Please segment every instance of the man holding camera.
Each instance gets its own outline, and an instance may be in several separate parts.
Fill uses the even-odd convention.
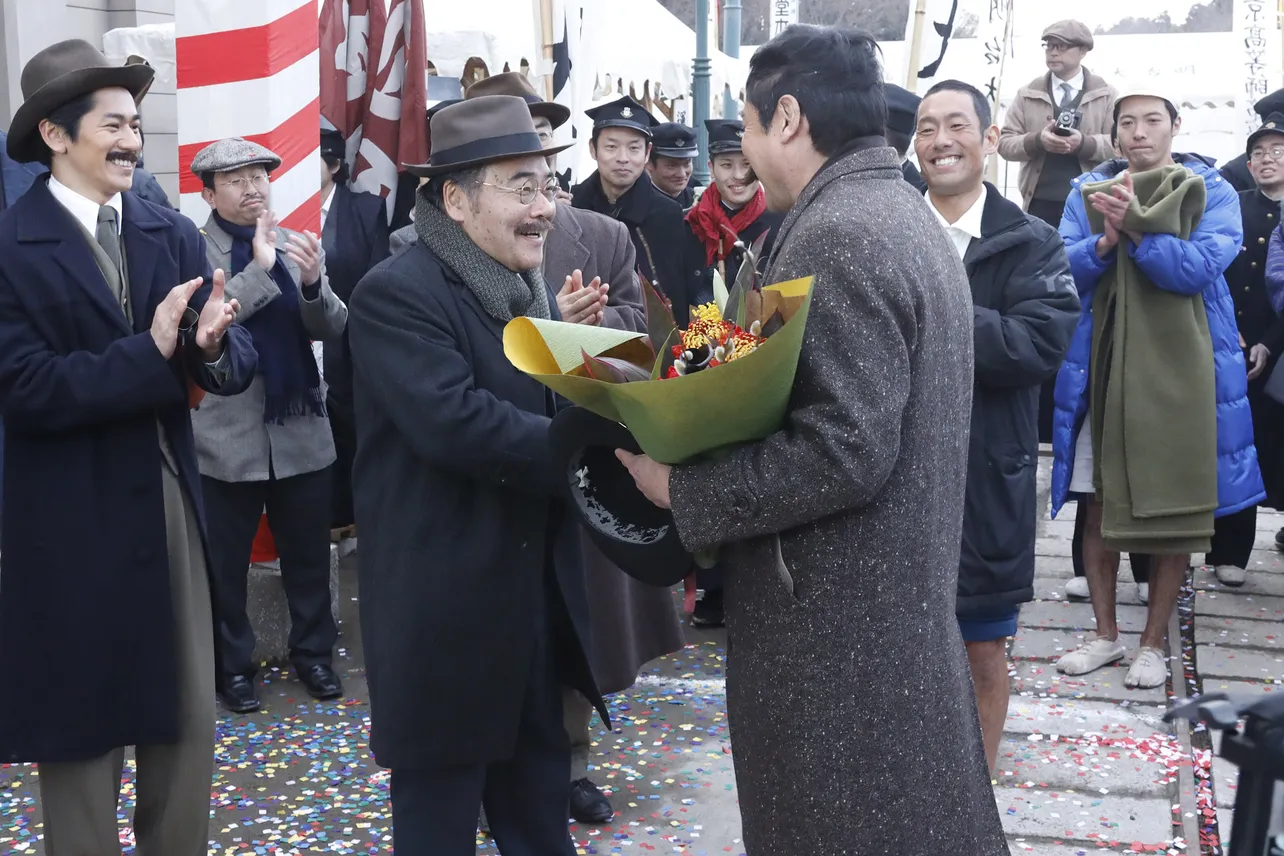
[[[1007,160],[1021,163],[1019,186],[1027,212],[1058,228],[1072,180],[1114,156],[1110,134],[1116,92],[1106,81],[1083,68],[1082,61],[1095,44],[1090,29],[1080,21],[1066,20],[1048,26],[1042,37],[1048,71],[1020,90],[1007,113],[999,144],[999,155]]]

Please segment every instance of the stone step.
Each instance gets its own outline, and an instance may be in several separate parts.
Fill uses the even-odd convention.
[[[1012,651],[1012,657],[1020,659],[1031,659],[1055,661],[1064,654],[1079,647],[1096,634],[1091,630],[1072,628],[1061,628],[1047,629],[1032,627],[1019,629]],[[1121,631],[1119,637],[1129,652],[1120,663],[1126,667],[1132,661],[1132,654],[1139,646],[1140,634],[1133,632]],[[1118,668],[1118,663],[1105,669]]]
[[[1213,591],[1198,591],[1196,595],[1196,613],[1199,618],[1206,616],[1278,622],[1284,621],[1284,598],[1261,594],[1237,594],[1225,589]]]
[[[1204,680],[1206,692],[1211,688],[1210,678],[1231,678],[1263,683],[1284,679],[1284,650],[1278,654],[1247,649],[1202,646],[1196,651],[1198,671]]]
[[[1201,568],[1196,570],[1194,580],[1197,589],[1232,596],[1244,596],[1267,595],[1274,597],[1284,597],[1284,573],[1269,572],[1254,570],[1249,572],[1245,584],[1237,588],[1223,586],[1218,582],[1212,569]]]
[[[1197,614],[1195,623],[1196,639],[1201,654],[1206,647],[1256,648],[1267,651],[1278,650],[1284,651],[1284,623],[1253,621]]]
[[[1096,627],[1091,604],[1087,602],[1073,602],[1062,600],[1040,600],[1022,605],[1019,623],[1021,627],[1036,629],[1066,628],[1085,631]],[[1144,628],[1147,612],[1146,607],[1121,603],[1116,606],[1116,619],[1122,632],[1140,633]]]
[[[1146,706],[1165,704],[1165,692],[1163,687],[1147,690],[1126,689],[1123,684],[1124,670],[1110,667],[1085,675],[1074,677],[1061,675],[1050,662],[1034,661],[1016,661],[1011,668],[1013,699],[1046,697],[1078,703],[1082,700],[1101,700]]]
[[[1041,839],[1118,847],[1138,842],[1148,845],[1164,844],[1172,839],[1172,801],[1165,797],[1145,798],[1111,794],[1109,787],[1088,791],[1075,791],[1001,786],[995,789],[996,801],[1006,834],[1010,837],[1030,836]]]
[[[1065,844],[1058,841],[1046,842],[1018,837],[1009,837],[1009,845],[1012,856],[1123,856],[1123,850],[1118,848],[1102,848],[1095,845],[1088,849],[1081,845]]]

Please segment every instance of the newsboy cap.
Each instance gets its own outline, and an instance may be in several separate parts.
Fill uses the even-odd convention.
[[[1082,47],[1090,51],[1094,46],[1093,36],[1089,28],[1081,22],[1071,19],[1067,19],[1053,24],[1045,29],[1042,36],[1044,40],[1054,39],[1075,46]]]
[[[207,146],[198,152],[192,161],[191,172],[199,177],[207,173],[223,173],[254,165],[263,165],[269,173],[281,166],[281,158],[263,146],[238,137],[218,141]]]

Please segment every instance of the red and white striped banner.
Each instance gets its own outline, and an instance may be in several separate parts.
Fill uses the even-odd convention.
[[[202,181],[189,172],[193,156],[212,141],[240,136],[262,144],[282,158],[282,166],[272,175],[272,207],[287,228],[320,232],[320,72],[317,0],[184,0],[176,4],[177,106],[181,211],[201,224],[209,217],[209,207],[201,197]]]

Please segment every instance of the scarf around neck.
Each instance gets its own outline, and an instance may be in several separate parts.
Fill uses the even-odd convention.
[[[508,269],[477,247],[458,224],[429,201],[421,192],[416,199],[414,217],[416,231],[422,242],[460,277],[477,298],[488,315],[504,324],[518,317],[551,318],[549,299],[542,273],[538,268],[517,273]]]
[[[269,274],[281,293],[240,324],[251,334],[258,357],[258,372],[262,375],[265,387],[264,422],[283,425],[286,416],[326,416],[325,398],[315,357],[300,312],[299,287],[285,265],[283,252],[277,249],[275,264]],[[252,262],[255,227],[231,224],[214,211],[214,222],[232,238],[229,276],[237,276]]]
[[[753,224],[766,211],[765,192],[760,185],[751,200],[737,212],[729,216],[722,202],[717,184],[711,183],[688,213],[686,219],[692,231],[703,243],[706,251],[706,266],[725,260],[732,250],[741,232]]]

